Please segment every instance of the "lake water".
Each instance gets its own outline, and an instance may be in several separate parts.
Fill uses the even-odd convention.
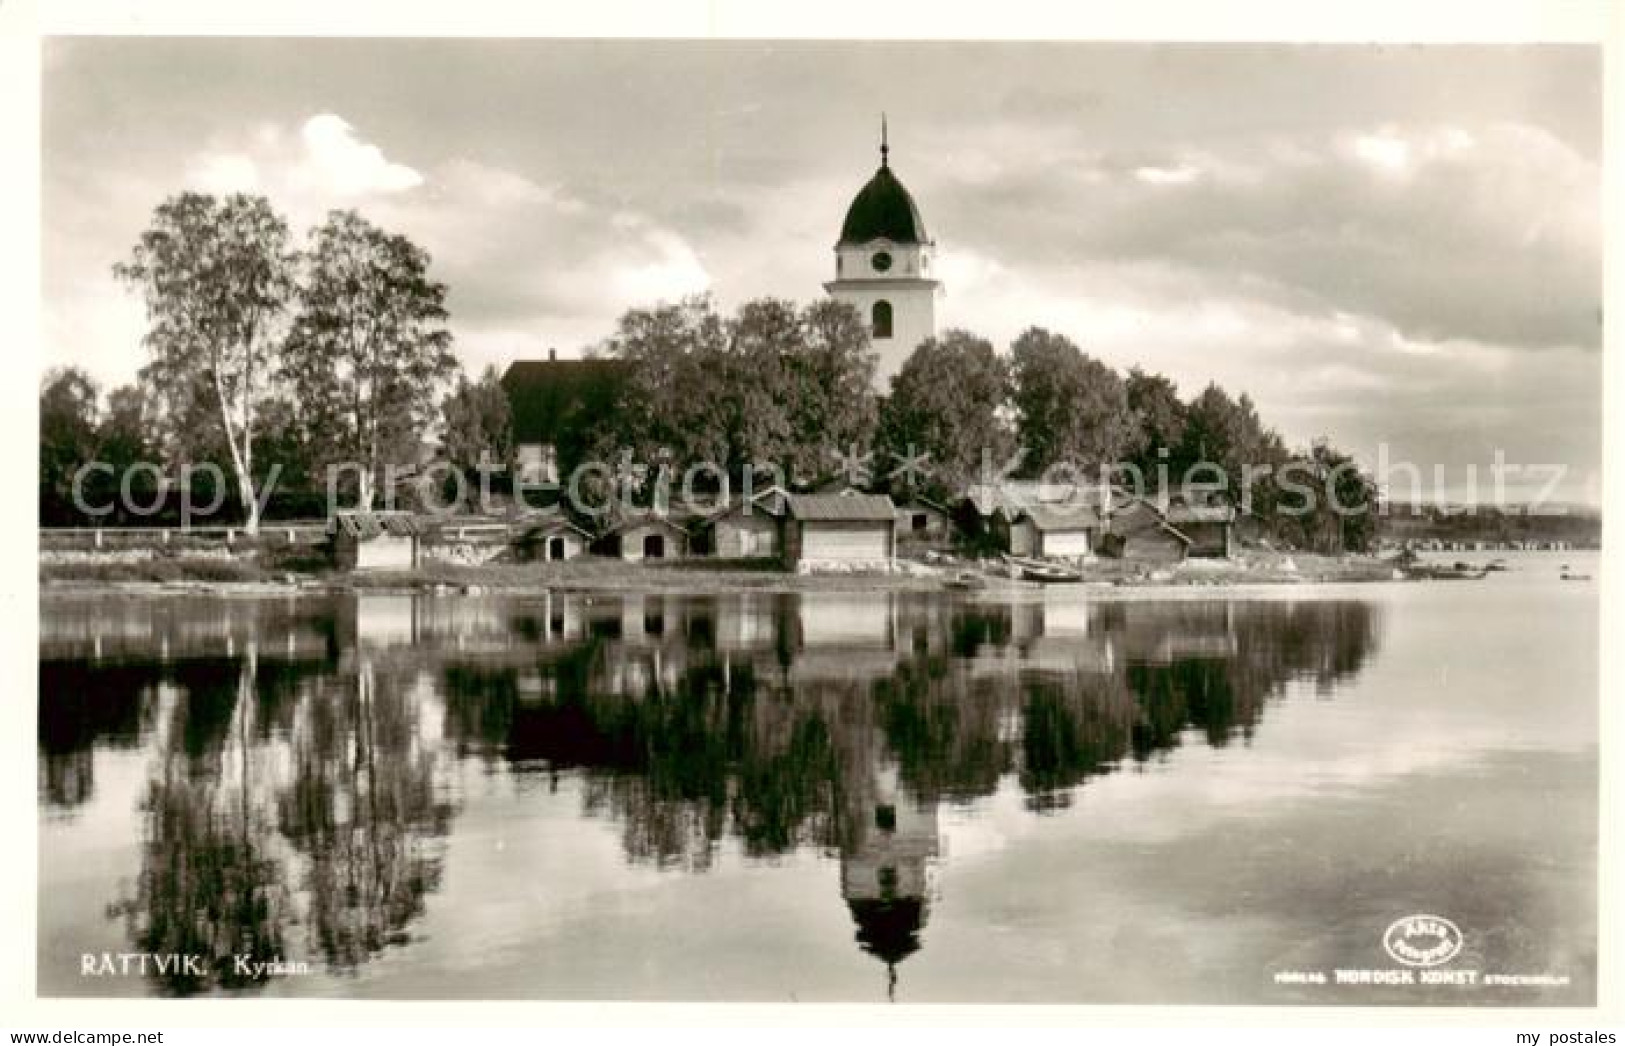
[[[44,996],[228,993],[339,997],[1398,1004],[1590,1004],[1596,976],[1597,586],[1557,580],[1560,561],[1596,575],[1594,555],[1509,555],[1514,569],[1476,582],[1122,592],[1060,587],[1020,596],[894,595],[165,597],[43,595],[40,638],[38,986]],[[1432,970],[1403,968],[1383,948],[1391,924],[1415,913],[1444,917],[1459,928],[1459,955]],[[1412,984],[1305,984],[1339,970],[1411,977]],[[124,953],[194,956],[186,963],[108,972]],[[1474,983],[1423,983],[1440,970]]]

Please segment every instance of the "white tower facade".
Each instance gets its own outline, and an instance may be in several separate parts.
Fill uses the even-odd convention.
[[[932,272],[935,244],[928,236],[915,201],[889,167],[889,150],[883,121],[880,169],[854,198],[847,212],[836,248],[836,278],[824,285],[831,297],[855,307],[870,328],[872,350],[878,355],[876,381],[883,393],[916,346],[936,334],[936,304],[943,288]]]

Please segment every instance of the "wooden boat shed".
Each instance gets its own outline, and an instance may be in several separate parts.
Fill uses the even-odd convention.
[[[335,566],[344,570],[411,570],[419,564],[421,529],[411,513],[396,511],[341,510],[329,519],[328,528]]]
[[[845,493],[824,495],[791,495],[786,499],[785,546],[785,564],[798,572],[821,570],[891,569],[896,551],[897,510],[891,499],[884,495]]]

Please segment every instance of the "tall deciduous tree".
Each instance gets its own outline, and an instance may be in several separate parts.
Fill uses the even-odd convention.
[[[810,478],[827,468],[833,451],[867,443],[875,429],[878,403],[871,387],[874,364],[862,318],[850,306],[820,301],[799,310],[787,300],[763,299],[746,303],[730,318],[719,313],[709,298],[694,298],[681,303],[628,311],[605,349],[628,366],[622,409],[600,432],[611,444],[631,450],[639,462],[681,469],[705,463],[737,476],[745,466],[779,465],[787,474]]]
[[[600,444],[610,444],[631,452],[637,463],[648,466],[680,465],[704,461],[726,463],[732,423],[726,410],[720,409],[716,398],[731,367],[724,367],[729,337],[728,325],[708,297],[693,297],[678,303],[630,310],[621,317],[614,335],[605,344],[606,353],[626,364],[627,374],[617,418],[608,419]]]
[[[881,440],[888,451],[911,458],[928,453],[930,469],[937,481],[955,489],[979,476],[985,455],[1001,465],[1012,449],[1012,435],[1000,414],[1009,394],[1010,378],[1007,364],[987,340],[956,329],[922,343],[910,356],[892,382],[891,393],[882,411]]]
[[[359,505],[372,506],[385,464],[400,462],[416,448],[417,440],[433,420],[440,388],[455,370],[445,306],[446,286],[429,278],[430,255],[404,236],[385,232],[353,211],[334,211],[312,233],[306,268],[298,293],[298,310],[284,356],[284,373],[301,409],[308,411],[331,440],[327,463],[356,466]]]
[[[286,223],[264,198],[237,194],[222,199],[187,191],[160,204],[127,261],[114,266],[115,275],[143,293],[150,325],[144,340],[153,357],[146,373],[177,414],[192,413],[200,397],[212,400],[209,413],[217,417],[229,451],[248,532],[257,531],[259,511],[254,468],[255,441],[262,406],[277,360],[283,321],[293,286],[293,257]]]
[[[1380,491],[1373,479],[1358,469],[1354,460],[1322,439],[1307,452],[1293,455],[1269,479],[1273,502],[1265,516],[1273,532],[1300,546],[1326,554],[1337,554],[1348,551],[1369,552],[1377,533]]]
[[[789,367],[803,345],[800,320],[793,302],[769,298],[744,303],[727,323],[727,340],[717,364],[705,367],[701,374],[715,381],[709,399],[726,433],[726,457],[716,462],[735,474],[747,462],[780,461],[793,450],[794,437],[790,428],[791,400],[796,395]]]
[[[442,405],[443,445],[447,460],[467,472],[476,469],[482,464],[509,466],[513,455],[512,422],[508,397],[495,366],[487,366],[478,379],[472,382],[464,375],[459,375],[456,386],[445,398]]]
[[[873,389],[877,358],[871,349],[867,323],[852,305],[827,299],[807,305],[800,314],[801,343],[785,363],[789,409],[790,451],[782,462],[789,476],[813,476],[827,463],[829,451],[868,446],[875,436],[880,403]]]
[[[1128,462],[1138,467],[1149,483],[1160,482],[1159,466],[1166,466],[1171,480],[1177,480],[1187,464],[1182,458],[1184,434],[1186,424],[1185,407],[1173,382],[1162,374],[1149,373],[1135,366],[1129,372],[1124,383],[1133,430],[1125,456]]]
[[[1189,405],[1186,412],[1187,423],[1183,442],[1183,458],[1193,464],[1204,463],[1216,466],[1225,474],[1229,497],[1238,500],[1248,479],[1247,468],[1257,470],[1285,459],[1285,454],[1278,436],[1263,425],[1249,396],[1244,393],[1235,400],[1216,384],[1210,384]]]
[[[1033,326],[1020,335],[1012,345],[1013,404],[1015,408],[1018,437],[1027,454],[1026,467],[1035,472],[1060,462],[1091,471],[1116,463],[1130,441],[1132,430],[1123,382],[1113,370],[1083,353],[1070,339]]]
[[[76,518],[72,502],[74,478],[81,465],[95,459],[98,441],[98,389],[87,373],[78,367],[56,367],[47,372],[41,387],[39,408],[40,496],[40,518],[42,523],[64,523]]]

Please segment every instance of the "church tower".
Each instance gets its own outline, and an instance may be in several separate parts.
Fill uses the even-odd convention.
[[[881,166],[848,207],[836,248],[836,278],[824,285],[831,297],[856,307],[870,328],[872,349],[878,356],[876,380],[883,392],[917,345],[936,334],[935,305],[942,288],[931,272],[934,248],[912,196],[891,170],[885,121],[882,117]]]

